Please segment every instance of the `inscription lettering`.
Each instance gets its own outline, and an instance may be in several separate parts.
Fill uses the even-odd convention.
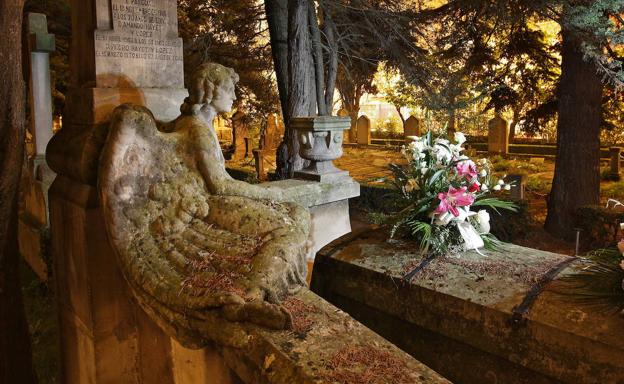
[[[167,61],[182,61],[182,41],[177,38],[173,39],[163,38],[169,26],[169,17],[178,15],[170,15],[167,9],[163,9],[163,2],[152,0],[113,0],[111,8],[114,28],[115,32],[123,33],[96,33],[96,57]]]

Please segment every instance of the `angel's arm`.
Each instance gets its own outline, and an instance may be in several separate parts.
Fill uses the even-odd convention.
[[[200,172],[208,188],[213,195],[238,196],[254,199],[267,199],[275,201],[283,201],[283,189],[272,187],[262,187],[233,179],[226,171],[219,143],[217,138],[212,129],[204,128],[195,130],[195,142],[197,165]]]

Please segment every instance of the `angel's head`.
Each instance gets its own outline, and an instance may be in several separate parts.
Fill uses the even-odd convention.
[[[202,65],[193,73],[188,90],[189,94],[181,108],[181,113],[189,115],[197,115],[210,109],[214,109],[218,113],[231,111],[233,102],[236,98],[235,93],[235,85],[239,81],[239,77],[234,70],[216,63],[207,63]]]

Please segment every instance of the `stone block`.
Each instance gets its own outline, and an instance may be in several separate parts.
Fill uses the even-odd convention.
[[[315,262],[312,280],[312,289],[420,360],[438,368],[441,374],[463,383],[624,383],[624,340],[619,336],[624,325],[624,317],[599,311],[570,299],[561,278],[578,272],[582,267],[575,258],[506,244],[498,251],[465,252],[458,257],[440,257],[425,265],[415,241],[388,241],[388,234],[382,230],[351,234],[337,240],[320,251]],[[404,277],[421,265],[425,266],[409,281]],[[446,348],[431,348],[441,343]]]
[[[242,383],[234,373],[229,368],[217,350],[211,347],[197,350],[192,350],[185,348],[171,338],[172,360],[175,384],[209,384],[213,383],[226,384],[238,384]]]
[[[179,107],[188,95],[188,91],[183,88],[170,89],[146,88],[127,88],[119,89],[109,88],[91,88],[71,89],[67,97],[67,111],[64,124],[85,125],[98,124],[109,121],[113,110],[121,104],[132,104],[144,106],[151,110],[157,121],[170,122],[180,115]]]
[[[156,382],[145,380],[159,372],[158,383],[174,383],[167,353],[168,337],[154,325],[146,324],[140,320],[146,317],[131,299],[127,286],[118,268],[115,256],[109,245],[103,225],[97,194],[93,187],[75,182],[63,176],[58,176],[50,190],[50,213],[55,282],[60,315],[62,344],[62,371],[68,382],[85,383]]]
[[[511,184],[510,198],[518,200],[525,200],[525,192],[526,188],[527,176],[523,174],[511,174],[506,177],[506,182]]]

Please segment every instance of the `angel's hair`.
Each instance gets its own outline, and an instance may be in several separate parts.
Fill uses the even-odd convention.
[[[191,77],[189,87],[189,97],[186,98],[180,109],[182,114],[189,115],[197,115],[203,107],[211,103],[216,89],[228,78],[235,84],[239,81],[239,77],[233,69],[216,63],[205,63],[198,67]]]

